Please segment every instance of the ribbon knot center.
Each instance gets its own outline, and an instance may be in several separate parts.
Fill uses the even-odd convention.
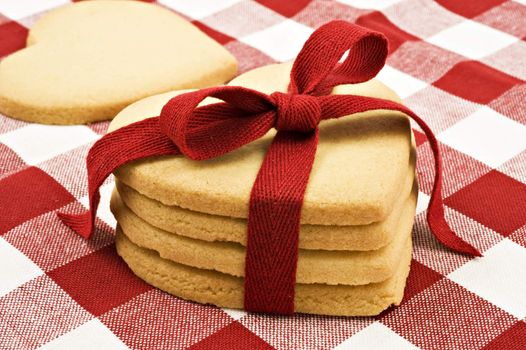
[[[274,100],[277,108],[275,126],[277,130],[307,132],[315,130],[321,119],[321,108],[317,97],[304,94],[292,94],[288,93],[274,92],[271,96]]]

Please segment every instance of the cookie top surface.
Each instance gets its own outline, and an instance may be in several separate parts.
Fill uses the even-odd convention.
[[[402,189],[410,162],[410,152],[412,145],[412,134],[407,116],[399,112],[377,110],[320,123],[320,139],[315,160],[305,195],[301,223],[329,225],[358,225],[381,221],[387,217],[392,210],[396,199]],[[115,173],[119,180],[147,196],[168,205],[176,205],[193,210],[213,214],[236,217],[247,217],[250,192],[266,151],[275,131],[271,130],[265,137],[226,155],[206,161],[193,161],[180,156],[152,158],[132,163],[119,168]],[[268,93],[287,90],[291,63],[262,67],[246,73],[233,80],[229,85],[240,85]],[[151,97],[131,105],[122,111],[110,125],[109,131],[141,119],[159,114],[163,105],[180,91]],[[399,101],[395,93],[378,81],[374,80],[365,83],[340,86],[333,89],[335,94],[357,94]],[[210,98],[206,103],[215,102]]]
[[[236,71],[236,60],[229,52],[190,23],[173,12],[159,6],[133,1],[107,1],[90,1],[67,5],[47,13],[31,28],[27,42],[29,46],[5,58],[0,65],[0,111],[15,118],[46,123],[61,124],[82,123],[113,118],[124,106],[145,97],[176,89],[197,88],[224,83],[233,77]]]

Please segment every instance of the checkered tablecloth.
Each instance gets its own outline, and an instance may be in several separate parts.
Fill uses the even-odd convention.
[[[388,63],[378,77],[399,93],[407,105],[422,116],[436,132],[444,155],[447,217],[454,228],[485,254],[476,260],[445,250],[431,235],[424,218],[432,182],[432,154],[423,134],[415,130],[418,146],[418,176],[421,187],[414,231],[414,255],[403,304],[374,318],[348,318],[299,315],[284,317],[254,314],[191,303],[160,292],[135,277],[116,254],[113,242],[115,222],[108,208],[111,180],[103,187],[103,207],[99,212],[98,229],[93,240],[86,242],[59,222],[55,214],[58,209],[79,210],[88,203],[84,158],[90,146],[105,132],[108,122],[84,126],[51,126],[27,123],[0,116],[0,349],[65,348],[140,348],[305,349],[526,349],[526,2],[497,0],[471,1],[445,0],[348,0],[252,1],[230,0],[163,0],[158,3],[184,15],[238,57],[241,71],[293,58],[314,28],[331,19],[343,19],[384,32],[391,42]],[[64,0],[0,0],[0,57],[24,47],[28,29],[45,12],[68,1]]]

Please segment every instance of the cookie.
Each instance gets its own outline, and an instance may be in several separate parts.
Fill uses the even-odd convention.
[[[169,293],[187,300],[229,308],[243,308],[243,279],[219,272],[191,267],[162,258],[154,251],[139,247],[133,243],[122,233],[121,229],[117,226],[116,245],[117,251],[135,274],[150,284]],[[315,314],[347,316],[369,316],[376,315],[392,305],[399,305],[402,299],[406,280],[409,272],[411,257],[411,237],[405,243],[404,248],[400,254],[399,263],[393,276],[383,282],[357,286],[314,284],[296,284],[295,293],[295,312]]]
[[[409,165],[412,145],[412,134],[408,117],[398,112],[379,110],[354,115],[350,117],[320,122],[320,138],[302,209],[301,223],[321,225],[364,225],[385,220],[392,211],[404,185]],[[210,214],[243,218],[247,217],[250,192],[267,148],[275,131],[270,131],[266,136],[226,155],[205,161],[194,161],[178,156],[152,158],[131,163],[116,170],[115,175],[119,180],[146,196],[163,203]],[[233,80],[229,85],[240,85],[268,93],[275,91],[286,91],[291,63],[262,67],[246,73]],[[180,91],[151,97],[131,105],[121,112],[110,125],[110,131],[132,122],[146,117],[158,115],[163,105]],[[335,88],[334,92],[372,96],[398,101],[397,95],[380,82],[374,80],[360,84],[346,85]],[[208,103],[215,101],[209,98]]]
[[[138,216],[150,224],[168,232],[174,232],[187,237],[207,241],[223,241],[236,242],[246,246],[247,230],[247,220],[245,219],[214,215],[188,210],[177,206],[168,206],[147,197],[116,179],[116,184],[120,197],[127,207]],[[300,226],[299,247],[303,249],[342,250],[376,250],[389,244],[393,238],[393,228],[397,226],[403,209],[411,190],[415,176],[414,159],[405,180],[404,188],[396,200],[393,210],[385,220],[367,225],[337,226],[317,225],[304,224]],[[412,158],[417,150],[413,148]]]
[[[296,278],[297,283],[313,284],[311,283],[358,285],[384,281],[392,276],[396,269],[400,254],[408,237],[411,233],[416,204],[417,189],[415,185],[410,197],[405,200],[399,223],[391,228],[392,242],[380,249],[371,251],[347,251],[299,250]],[[245,248],[241,244],[229,242],[208,242],[161,230],[149,224],[136,215],[124,205],[116,191],[114,191],[111,201],[111,209],[122,231],[130,241],[141,247],[157,251],[161,257],[178,263],[202,269],[209,269],[240,277],[244,276],[245,268]]]
[[[232,78],[236,72],[236,60],[229,52],[190,23],[173,12],[156,5],[133,1],[106,1],[81,2],[64,6],[47,13],[31,28],[27,41],[28,47],[5,58],[0,65],[0,112],[14,118],[35,122],[54,124],[67,124],[86,123],[113,118],[124,107],[145,97],[176,89],[197,88],[220,84]]]

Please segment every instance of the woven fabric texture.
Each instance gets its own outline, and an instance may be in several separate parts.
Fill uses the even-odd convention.
[[[111,177],[102,184],[102,205],[97,216],[95,233],[88,243],[60,222],[55,211],[82,211],[88,202],[85,162],[87,151],[105,132],[108,122],[82,126],[50,126],[21,122],[0,115],[0,349],[66,348],[177,349],[187,348],[342,349],[378,348],[423,349],[526,349],[526,181],[526,7],[523,1],[382,0],[378,1],[349,0],[251,1],[234,0],[206,1],[161,0],[157,3],[183,15],[230,50],[239,60],[241,72],[265,64],[292,60],[313,30],[333,18],[346,20],[384,33],[389,40],[389,56],[379,78],[401,95],[405,104],[423,118],[435,132],[443,158],[446,217],[452,228],[483,253],[483,258],[472,258],[444,249],[432,236],[424,216],[433,182],[433,157],[429,143],[415,123],[418,157],[419,201],[414,229],[414,256],[403,303],[374,318],[346,318],[297,315],[284,317],[249,313],[187,302],[158,291],[136,278],[114,252],[113,237],[115,223],[107,205],[113,184]],[[69,2],[65,0],[0,1],[0,57],[24,47],[28,29],[46,11]]]

